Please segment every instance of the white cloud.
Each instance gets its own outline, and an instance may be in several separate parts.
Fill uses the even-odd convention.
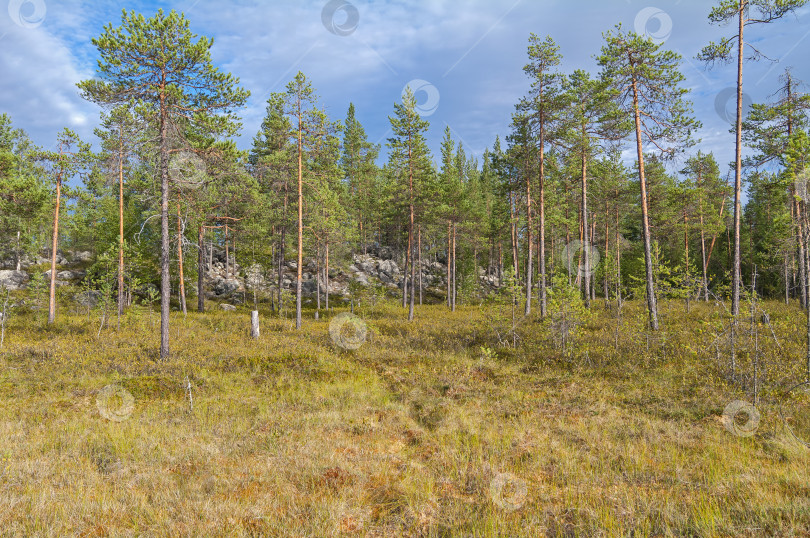
[[[515,103],[529,87],[523,69],[529,32],[552,36],[560,46],[564,59],[561,69],[567,73],[581,67],[595,73],[603,34],[619,22],[631,30],[638,11],[651,5],[645,0],[584,0],[575,2],[523,0],[391,0],[351,0],[359,16],[356,29],[344,37],[328,32],[321,19],[326,0],[235,1],[185,0],[169,4],[186,13],[194,32],[216,38],[212,52],[215,64],[241,78],[241,84],[253,92],[247,108],[242,113],[244,127],[239,146],[247,148],[260,123],[269,91],[281,91],[299,69],[308,75],[333,119],[342,119],[351,100],[371,140],[384,139],[389,126],[387,118],[403,87],[412,79],[424,79],[436,86],[442,96],[427,140],[437,152],[445,125],[450,125],[480,157],[479,151],[507,133]],[[0,111],[6,111],[40,143],[51,143],[62,126],[74,127],[87,137],[97,122],[98,108],[78,98],[75,82],[94,76],[96,51],[89,41],[100,34],[105,23],[119,24],[121,8],[134,9],[132,4],[68,0],[58,3],[50,0],[45,23],[34,29],[21,29],[0,12],[0,77]],[[670,16],[673,28],[664,46],[680,53],[685,59],[681,68],[695,103],[695,113],[703,123],[701,150],[714,150],[721,167],[733,157],[733,137],[713,108],[716,94],[735,83],[734,66],[721,66],[708,72],[694,57],[703,45],[732,30],[708,25],[708,6],[701,3],[663,0],[655,4]],[[748,35],[773,57],[784,59],[775,68],[765,62],[745,64],[745,91],[757,102],[765,101],[776,88],[776,78],[787,65],[794,64],[796,77],[810,82],[810,67],[800,55],[810,41],[806,33],[807,8],[768,27],[749,28]],[[149,16],[150,10],[134,7]]]

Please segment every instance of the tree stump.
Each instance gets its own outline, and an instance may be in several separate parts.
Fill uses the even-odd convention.
[[[251,337],[255,339],[259,338],[260,333],[259,326],[259,312],[255,310],[251,312]]]

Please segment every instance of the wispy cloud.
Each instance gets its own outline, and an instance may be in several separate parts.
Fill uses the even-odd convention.
[[[462,1],[436,0],[351,1],[358,19],[344,36],[329,31],[321,19],[326,0],[252,1],[187,0],[163,2],[96,2],[76,0],[48,1],[45,21],[35,29],[17,26],[3,11],[0,17],[0,110],[10,113],[16,125],[29,131],[38,143],[47,144],[64,125],[90,137],[99,110],[79,98],[74,83],[95,73],[95,50],[89,40],[101,34],[104,23],[119,24],[123,7],[150,15],[160,6],[185,11],[195,33],[215,37],[212,54],[218,66],[236,75],[253,94],[243,115],[244,130],[237,144],[247,148],[260,123],[269,91],[280,91],[299,69],[310,77],[331,117],[341,120],[351,101],[372,140],[386,137],[393,108],[407,82],[418,79],[430,82],[441,94],[440,104],[432,116],[428,144],[437,152],[445,125],[449,125],[477,156],[499,136],[504,139],[515,104],[529,86],[521,67],[525,64],[528,34],[550,35],[559,43],[564,59],[561,69],[568,73],[580,67],[594,72],[603,33],[618,23],[631,30],[640,11],[650,6],[646,0],[559,1],[477,0]],[[734,141],[714,107],[715,96],[735,81],[733,65],[707,71],[694,57],[703,45],[729,31],[708,25],[706,4],[668,0],[658,3],[673,25],[664,45],[684,55],[683,69],[695,103],[695,112],[705,126],[697,136],[703,139],[702,148],[715,150],[720,163],[730,162]],[[766,100],[776,87],[775,77],[791,64],[798,79],[810,80],[810,65],[798,54],[810,12],[805,10],[767,29],[751,29],[748,34],[772,57],[785,59],[775,66],[764,62],[746,64],[746,91],[756,103]]]

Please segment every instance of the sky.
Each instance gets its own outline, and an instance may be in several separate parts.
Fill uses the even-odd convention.
[[[125,1],[39,0],[0,0],[0,111],[10,114],[14,126],[25,130],[40,147],[54,148],[57,132],[68,126],[85,140],[97,143],[92,131],[98,124],[100,108],[81,99],[75,83],[95,76],[97,52],[90,40],[102,34],[104,25],[119,26],[124,8],[151,16],[160,8],[185,12],[194,33],[215,38],[211,53],[216,66],[238,77],[251,96],[241,115],[243,126],[237,146],[248,149],[264,115],[266,100],[270,92],[281,92],[299,70],[308,75],[323,106],[333,120],[343,120],[352,101],[371,141],[384,145],[391,135],[389,117],[407,85],[416,91],[420,112],[430,123],[427,140],[436,160],[445,126],[469,153],[479,158],[498,136],[505,139],[516,102],[528,91],[530,82],[523,71],[530,32],[555,39],[564,58],[559,70],[568,74],[579,68],[598,74],[596,58],[604,42],[603,34],[620,22],[624,29],[646,34],[682,56],[681,70],[702,127],[695,135],[702,142],[690,151],[714,151],[722,170],[734,159],[734,135],[728,132],[733,117],[736,65],[723,65],[708,69],[694,58],[703,46],[735,31],[734,27],[710,26],[707,15],[715,1],[701,0],[412,0],[233,0]],[[772,60],[748,61],[744,67],[745,102],[767,102],[778,87],[778,76],[789,66],[797,79],[810,82],[810,5],[772,24],[747,28],[745,37]],[[626,156],[633,155],[628,141]]]

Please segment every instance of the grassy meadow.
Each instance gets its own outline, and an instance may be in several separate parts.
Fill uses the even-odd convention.
[[[558,328],[535,317],[512,325],[509,306],[463,306],[451,314],[444,305],[418,306],[414,322],[405,322],[405,311],[392,301],[354,310],[367,323],[367,341],[353,352],[336,347],[329,336],[329,321],[345,307],[315,318],[308,310],[302,331],[262,307],[260,339],[249,338],[250,306],[224,313],[211,302],[208,313],[171,313],[172,359],[158,362],[158,314],[136,305],[127,311],[118,330],[112,318],[99,333],[100,313],[76,307],[59,309],[56,327],[46,329],[43,312],[11,312],[0,357],[0,536],[37,536],[805,536],[810,535],[810,450],[798,440],[810,440],[810,412],[805,392],[787,389],[804,380],[804,312],[777,302],[759,305],[771,315],[769,325],[757,320],[737,345],[733,381],[722,329],[728,320],[720,304],[692,303],[688,317],[683,302],[663,303],[661,333],[647,333],[643,304],[626,303],[620,319],[600,301],[561,345]],[[754,401],[753,368],[756,355],[758,425],[751,436],[733,435],[720,418],[727,404],[736,400]],[[115,416],[116,395],[105,401],[102,390],[112,383],[133,397],[131,410]]]

